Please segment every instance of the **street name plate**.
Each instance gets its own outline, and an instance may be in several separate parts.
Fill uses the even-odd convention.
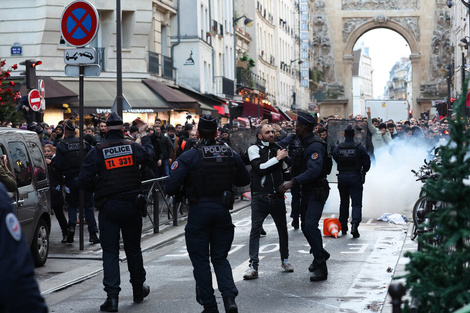
[[[70,49],[64,50],[64,60],[65,64],[77,65],[82,64],[91,64],[96,63],[96,50],[93,48],[78,48],[76,49]]]
[[[84,76],[89,77],[93,77],[100,76],[101,69],[99,65],[97,64],[90,64],[82,67],[84,67]],[[65,68],[65,75],[67,76],[71,76],[78,77],[79,75],[79,66],[77,65],[66,65]]]

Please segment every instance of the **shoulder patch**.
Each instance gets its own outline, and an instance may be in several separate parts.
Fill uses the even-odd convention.
[[[174,161],[171,166],[171,170],[176,170],[177,169],[179,164],[178,165],[178,161]]]
[[[318,157],[319,156],[318,153],[313,153],[311,157],[312,160],[316,160]]]
[[[5,222],[8,230],[13,238],[17,241],[20,241],[22,233],[21,232],[21,228],[19,222],[17,218],[13,213],[10,213],[6,215],[6,217]]]

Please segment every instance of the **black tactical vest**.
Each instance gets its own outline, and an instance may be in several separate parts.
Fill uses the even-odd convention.
[[[79,148],[80,146],[79,139],[75,137],[68,137],[61,141],[60,144],[66,147],[65,151],[66,151],[63,157],[63,165],[62,169],[66,178],[72,176],[78,176],[80,169],[80,157]]]
[[[339,172],[345,171],[356,172],[360,172],[361,168],[361,164],[360,159],[358,153],[359,152],[357,148],[359,144],[352,142],[342,142],[338,147],[337,168]]]
[[[305,172],[307,169],[307,162],[303,162],[303,155],[305,151],[312,143],[317,142],[321,143],[325,149],[325,155],[323,155],[323,163],[321,172],[316,182],[318,182],[325,178],[331,173],[332,165],[332,160],[331,156],[327,152],[327,144],[320,138],[316,136],[310,136],[304,143],[303,141],[298,153],[299,155],[292,161],[296,166],[300,168],[299,174]]]
[[[205,196],[217,197],[222,196],[224,191],[231,191],[234,181],[236,168],[235,161],[232,150],[227,144],[213,144],[195,147],[199,154],[201,161],[199,168],[190,171],[184,187],[186,196],[189,198],[199,198]]]
[[[277,164],[271,167],[270,168],[270,173],[266,174],[265,176],[261,176],[253,170],[251,172],[251,192],[259,192],[274,193],[278,192],[278,188],[283,182],[282,161]],[[280,148],[276,148],[269,146],[265,146],[261,144],[256,144],[259,148],[260,159],[260,163],[264,163],[273,157],[277,156],[277,150]]]
[[[99,199],[110,195],[128,191],[140,190],[141,181],[141,177],[138,164],[136,164],[135,153],[132,140],[122,140],[118,141],[101,143],[96,146],[100,154],[101,163],[97,181],[95,187],[95,198]]]

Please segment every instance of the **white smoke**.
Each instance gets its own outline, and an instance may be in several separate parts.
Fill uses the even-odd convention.
[[[403,214],[412,219],[412,211],[414,203],[418,199],[421,188],[423,184],[415,179],[417,179],[411,171],[412,169],[417,171],[424,163],[424,159],[430,159],[429,151],[434,147],[424,144],[424,139],[419,141],[413,140],[409,141],[394,139],[387,148],[375,152],[375,161],[366,176],[366,181],[364,185],[362,214],[364,218],[378,218],[384,213],[394,213]],[[325,213],[334,213],[339,212],[339,194],[336,183],[330,183],[331,193],[325,208]],[[337,177],[330,175],[329,182],[337,182]],[[332,174],[336,174],[337,172],[334,167]]]

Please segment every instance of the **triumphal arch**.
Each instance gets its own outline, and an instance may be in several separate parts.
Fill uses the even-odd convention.
[[[316,99],[320,104],[322,116],[337,114],[344,117],[353,112],[352,96],[353,48],[356,42],[362,35],[371,30],[381,28],[389,29],[398,33],[407,41],[411,51],[410,58],[412,65],[412,94],[409,100],[414,113],[419,113],[430,109],[433,100],[441,100],[447,98],[447,84],[448,68],[452,62],[452,45],[450,41],[450,24],[449,9],[446,5],[447,0],[313,0],[313,34],[312,43],[314,50],[314,61],[313,68],[314,74],[313,95],[321,94],[322,99]]]

